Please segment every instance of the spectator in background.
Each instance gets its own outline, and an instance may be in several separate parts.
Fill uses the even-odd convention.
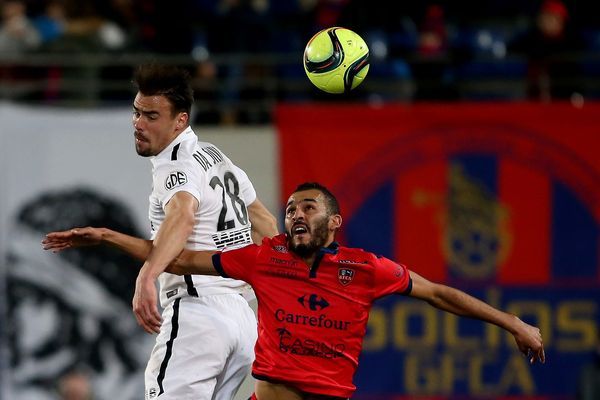
[[[448,34],[448,27],[444,10],[441,5],[433,3],[427,6],[418,27],[418,31],[416,47],[412,60],[411,66],[417,85],[415,98],[421,100],[455,99],[457,95],[452,72],[453,60],[449,51]]]
[[[578,51],[583,50],[583,40],[576,28],[569,24],[569,12],[562,0],[545,0],[539,10],[534,27],[517,38],[509,46],[509,51],[522,54],[528,57],[527,92],[529,98],[548,101],[554,98],[568,98],[579,88],[567,81],[578,74],[578,69],[572,57]]]
[[[39,45],[41,41],[40,36],[27,15],[27,11],[25,2],[21,0],[5,0],[1,5],[1,16],[2,20],[0,26],[0,52],[17,54],[36,49]]]
[[[316,25],[319,29],[323,29],[339,25],[338,22],[343,11],[349,2],[349,0],[318,0],[315,5],[315,21]]]
[[[444,13],[444,11],[440,5],[433,4],[427,7],[424,18],[419,30],[418,43],[418,50],[419,55],[426,57],[445,56],[448,48],[448,35]]]
[[[116,51],[124,49],[129,42],[129,34],[121,26],[110,18],[113,14],[110,1],[103,6],[92,0],[47,0],[43,12],[35,21],[37,27],[43,39],[43,43],[39,50],[44,53],[77,54],[86,55]],[[40,95],[45,101],[52,101],[58,99],[66,99],[88,105],[95,104],[102,95],[100,88],[96,83],[118,76],[111,65],[96,63],[76,63],[72,65],[61,63],[47,64],[46,71],[46,88]],[[89,84],[84,87],[63,86],[63,81],[75,80]],[[124,73],[120,71],[122,80],[131,75],[130,67]]]
[[[0,54],[15,56],[26,54],[37,49],[41,42],[40,36],[27,15],[27,7],[25,1],[21,0],[6,0],[0,3]],[[15,63],[0,65],[0,77],[4,80],[15,82],[26,81],[30,80],[35,74],[35,68],[25,65],[25,66]],[[17,98],[21,95],[21,91],[17,89],[11,90]]]
[[[133,10],[127,18],[135,28],[135,35],[142,51],[164,54],[190,54],[192,50],[194,41],[194,26],[196,16],[194,0],[149,1],[145,0],[131,0]],[[117,2],[126,0],[113,0]],[[122,16],[126,13],[121,11]]]
[[[207,52],[202,55],[196,56],[196,64],[193,76],[194,98],[195,103],[194,124],[201,125],[217,125],[221,123],[222,117],[219,105],[219,97],[218,68],[215,62],[209,56]]]
[[[240,103],[252,104],[265,98],[265,79],[272,74],[271,66],[261,61],[256,62],[250,55],[270,52],[273,37],[272,24],[271,4],[269,0],[219,0],[213,10],[213,17],[210,21],[206,21],[207,47],[211,55],[228,55],[235,54],[235,58],[230,58],[217,72],[223,83],[219,88],[217,95],[220,112],[220,123],[226,125],[233,125],[237,123],[266,123],[269,116],[262,111],[255,111],[253,107],[245,106],[246,112],[242,113]]]
[[[47,5],[45,14],[47,19],[54,22],[56,30],[62,28],[61,34],[57,35],[53,41],[49,42],[48,51],[76,52],[89,53],[98,51],[117,50],[123,47],[127,40],[127,34],[120,26],[102,14],[92,1],[76,0],[60,0],[58,1],[50,1]]]
[[[34,19],[33,22],[40,35],[42,44],[49,43],[61,37],[65,32],[66,19],[64,1],[60,0],[49,0],[46,4],[41,14],[37,15]]]

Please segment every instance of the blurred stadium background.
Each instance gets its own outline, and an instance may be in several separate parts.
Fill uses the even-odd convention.
[[[356,0],[172,0],[166,3],[141,0],[0,0],[0,280],[0,400],[59,399],[61,386],[90,383],[96,399],[140,399],[143,385],[141,374],[153,339],[137,328],[129,307],[137,263],[104,249],[75,251],[59,256],[44,253],[38,244],[46,231],[80,225],[107,225],[141,235],[147,234],[146,198],[150,190],[149,164],[134,154],[130,127],[131,75],[137,64],[151,60],[184,66],[193,74],[196,98],[192,124],[202,139],[217,144],[247,171],[268,209],[280,216],[279,204],[299,181],[318,180],[333,188],[340,198],[345,218],[342,242],[371,249],[402,261],[429,278],[456,285],[543,328],[549,364],[530,367],[499,330],[431,311],[427,306],[397,298],[385,299],[373,309],[358,377],[356,399],[600,399],[599,303],[600,141],[600,3],[580,0],[509,0],[396,2]],[[316,31],[329,26],[345,26],[364,36],[371,50],[371,67],[366,81],[349,95],[335,96],[318,92],[305,77],[301,61],[305,43]]]

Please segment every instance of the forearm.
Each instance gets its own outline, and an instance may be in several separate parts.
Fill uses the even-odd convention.
[[[193,228],[193,221],[183,220],[176,218],[166,218],[163,222],[157,235],[152,243],[150,252],[143,267],[144,271],[153,277],[157,277],[160,273],[164,272],[168,265],[174,261],[177,256],[181,253]]]
[[[427,301],[436,308],[462,316],[477,319],[491,323],[503,328],[514,334],[516,332],[517,326],[521,321],[515,316],[497,309],[482,301],[462,291],[443,285],[437,285],[434,297]]]
[[[251,233],[253,242],[256,244],[260,244],[265,237],[275,237],[278,233],[277,220],[257,198],[248,208],[252,229]]]
[[[150,253],[153,245],[151,240],[147,240],[131,236],[106,228],[102,228],[101,238],[102,243],[118,249],[137,259],[144,261]]]
[[[167,272],[179,275],[191,274],[206,275],[219,275],[213,266],[212,259],[212,255],[218,252],[214,251],[193,251],[184,249],[174,261],[167,267],[166,272]]]
[[[528,355],[531,363],[536,361],[545,362],[545,357],[541,333],[539,329],[522,321],[516,316],[497,309],[480,300],[461,291],[441,284],[432,283],[411,270],[412,288],[410,296],[424,300],[436,308],[462,316],[481,320],[501,327],[513,334],[517,346],[522,353]]]
[[[263,239],[266,237],[275,237],[278,233],[277,225],[275,219],[262,221],[261,220],[262,224],[252,224],[252,232],[251,230],[252,239],[255,244],[261,244]]]

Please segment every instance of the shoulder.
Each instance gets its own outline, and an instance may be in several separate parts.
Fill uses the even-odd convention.
[[[373,264],[380,257],[373,253],[360,248],[354,248],[350,247],[340,246],[338,250],[338,257],[344,257],[348,259],[358,263]]]
[[[282,233],[273,237],[263,237],[261,244],[258,246],[262,252],[269,252],[273,251],[279,253],[289,253],[289,250],[287,246],[287,241],[286,234]]]
[[[337,263],[346,265],[349,267],[353,266],[372,271],[373,273],[380,268],[391,267],[399,267],[398,263],[381,255],[359,248],[340,247],[336,259]]]
[[[263,245],[268,247],[277,246],[281,246],[285,248],[285,250],[288,250],[287,245],[287,238],[285,233],[281,233],[272,237],[264,237],[261,243],[261,247]]]
[[[201,141],[197,141],[196,148],[201,151],[204,155],[207,155],[213,157],[217,155],[226,159],[228,159],[224,152],[216,145],[210,142]]]

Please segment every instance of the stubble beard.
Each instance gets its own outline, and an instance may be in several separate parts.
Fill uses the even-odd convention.
[[[329,236],[328,221],[328,217],[324,217],[323,219],[317,222],[311,236],[311,239],[308,243],[294,244],[291,238],[292,238],[291,232],[287,232],[290,239],[288,239],[290,249],[295,253],[302,258],[308,258],[317,252],[326,243]]]
[[[137,154],[142,157],[148,157],[152,156],[150,149],[142,150],[144,149],[142,149],[136,145],[135,144],[135,149]]]

